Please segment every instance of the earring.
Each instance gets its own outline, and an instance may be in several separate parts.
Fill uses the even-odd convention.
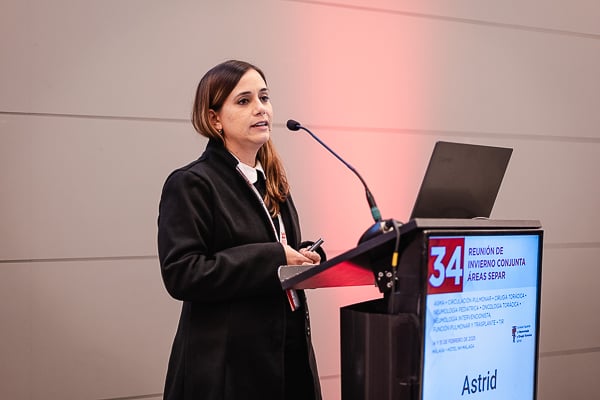
[[[219,129],[217,130],[220,135],[223,135],[223,129]]]

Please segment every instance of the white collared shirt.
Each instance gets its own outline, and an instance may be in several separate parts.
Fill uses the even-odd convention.
[[[262,176],[265,177],[264,171],[260,161],[257,160],[256,167],[250,166],[238,160],[237,168],[242,172],[249,182],[253,184],[257,182],[258,170],[264,175]]]

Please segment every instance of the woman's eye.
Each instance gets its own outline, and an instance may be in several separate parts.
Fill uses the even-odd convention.
[[[243,104],[247,104],[249,102],[248,99],[244,98],[243,98],[239,100],[238,99],[238,104],[243,105]]]
[[[266,103],[270,101],[270,97],[267,95],[265,95],[261,97],[261,100]]]

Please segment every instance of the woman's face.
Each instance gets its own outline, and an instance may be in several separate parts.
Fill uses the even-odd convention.
[[[257,151],[270,137],[272,118],[272,107],[269,96],[269,91],[265,82],[257,70],[249,69],[242,77],[236,86],[227,98],[218,113],[211,110],[211,120],[217,131],[222,129],[227,149],[237,156],[244,162],[254,165],[254,159],[248,160],[243,157],[250,155],[254,158]]]

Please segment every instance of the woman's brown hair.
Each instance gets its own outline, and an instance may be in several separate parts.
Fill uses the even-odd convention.
[[[209,70],[199,82],[192,112],[192,124],[198,133],[212,140],[216,140],[224,144],[224,137],[211,125],[209,109],[218,112],[227,98],[247,71],[252,69],[258,72],[266,83],[265,74],[257,67],[244,61],[230,60],[218,65]],[[287,197],[289,193],[289,186],[283,165],[271,139],[266,142],[259,150],[257,156],[265,172],[267,192],[264,199],[266,205],[272,216],[278,215],[280,209],[280,205]]]

